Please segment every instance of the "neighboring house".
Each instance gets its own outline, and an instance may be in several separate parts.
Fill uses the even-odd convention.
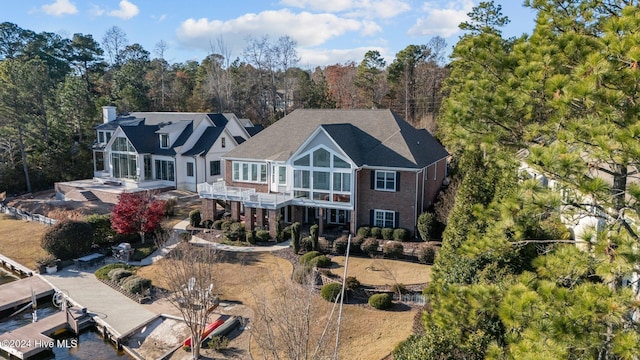
[[[416,129],[390,110],[313,110],[299,109],[286,116],[223,156],[225,171],[224,181],[198,184],[198,192],[203,201],[203,219],[213,219],[216,201],[226,201],[230,206],[232,219],[239,220],[243,211],[247,229],[268,228],[274,236],[276,221],[281,214],[285,223],[319,224],[321,234],[329,226],[354,232],[361,226],[367,225],[380,227],[401,228],[414,232],[418,216],[431,206],[447,174],[447,150],[424,129]]]
[[[225,169],[221,165],[221,156],[260,131],[262,127],[253,125],[249,120],[237,118],[233,113],[223,113],[133,112],[123,116],[116,116],[116,107],[106,105],[103,109],[103,124],[96,126],[97,140],[93,146],[94,162],[94,179],[103,182],[125,184],[127,188],[142,188],[146,189],[165,188],[174,188],[196,192],[196,183],[216,181],[223,178]]]

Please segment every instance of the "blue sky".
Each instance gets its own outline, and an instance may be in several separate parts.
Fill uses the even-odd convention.
[[[241,57],[248,36],[259,38],[266,34],[273,41],[285,33],[297,41],[297,53],[301,58],[298,67],[309,68],[353,61],[360,62],[366,50],[378,50],[388,61],[392,61],[396,53],[410,44],[426,44],[434,36],[444,37],[450,50],[462,33],[457,29],[458,24],[466,19],[466,14],[481,0],[440,0],[424,1],[402,0],[239,0],[233,1],[195,0],[19,0],[2,2],[0,20],[12,22],[25,29],[54,32],[70,38],[75,33],[91,34],[96,40],[101,42],[106,30],[114,25],[119,27],[126,33],[129,43],[139,43],[155,57],[154,49],[161,40],[168,44],[164,57],[170,62],[201,61],[208,53],[219,52],[218,42],[223,44],[232,58]],[[495,0],[512,21],[503,31],[504,36],[515,36],[532,32],[534,25],[534,13],[521,5],[525,0]]]

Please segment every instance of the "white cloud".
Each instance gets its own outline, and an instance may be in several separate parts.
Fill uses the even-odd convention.
[[[108,14],[110,16],[117,17],[126,20],[136,16],[139,12],[139,8],[134,4],[126,0],[121,0],[119,4],[119,9],[110,11]]]
[[[44,4],[41,8],[45,13],[50,15],[59,16],[67,14],[76,14],[78,11],[75,5],[68,0],[57,0],[51,4]]]
[[[411,7],[408,2],[401,0],[327,0],[323,1],[313,0],[282,0],[280,4],[315,11],[334,13],[347,12],[350,17],[381,18],[391,18],[396,16],[411,9]]]
[[[96,16],[96,17],[104,15],[105,11],[105,10],[96,5],[92,5],[89,11],[89,12],[92,16]]]
[[[474,5],[473,1],[469,0],[456,0],[446,4],[446,7],[441,7],[434,2],[425,2],[423,6],[423,10],[427,15],[419,18],[413,26],[408,30],[408,34],[412,36],[436,36],[449,37],[460,31],[458,25],[463,22],[468,20],[467,14],[471,11]]]
[[[393,55],[389,56],[387,49],[378,47],[357,47],[359,48],[343,49],[303,49],[298,52],[301,59],[299,63],[299,67],[312,69],[318,66],[325,66],[337,64],[345,64],[352,61],[358,64],[362,61],[366,52],[370,50],[378,50],[385,59],[393,59]]]
[[[307,12],[293,13],[286,9],[275,11],[265,11],[257,14],[253,13],[243,15],[237,18],[228,21],[210,20],[206,18],[196,19],[191,18],[184,21],[177,30],[177,38],[185,48],[196,48],[206,50],[210,50],[210,42],[214,39],[222,38],[235,54],[242,52],[245,40],[248,36],[260,37],[266,34],[274,39],[285,34],[296,40],[299,48],[317,46],[322,44],[331,39],[352,31],[373,31],[371,25],[352,19],[341,18],[331,14],[314,14]]]

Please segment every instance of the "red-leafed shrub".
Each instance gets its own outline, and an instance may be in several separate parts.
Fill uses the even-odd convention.
[[[165,206],[165,202],[154,198],[152,194],[145,192],[139,192],[135,193],[122,193],[118,202],[114,207],[111,214],[111,223],[114,230],[120,234],[126,234],[139,233],[142,243],[144,244],[145,234],[156,230],[164,216]]]

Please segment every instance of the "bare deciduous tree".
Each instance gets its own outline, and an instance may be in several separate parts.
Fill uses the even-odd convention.
[[[216,254],[213,249],[191,245],[187,243],[181,243],[171,253],[163,264],[162,269],[166,287],[169,292],[168,301],[179,310],[191,333],[191,350],[193,359],[198,359],[200,352],[201,343],[200,339],[206,326],[210,321],[212,313],[218,304],[215,283],[217,271]]]
[[[269,283],[263,283],[252,287],[252,294],[256,305],[254,307],[255,315],[250,330],[253,337],[261,348],[263,359],[284,359],[303,360],[324,359],[329,358],[333,353],[333,342],[337,328],[337,324],[333,315],[335,307],[319,298],[314,289],[313,275],[309,275],[304,278],[301,285],[294,282],[281,272],[273,274]]]

